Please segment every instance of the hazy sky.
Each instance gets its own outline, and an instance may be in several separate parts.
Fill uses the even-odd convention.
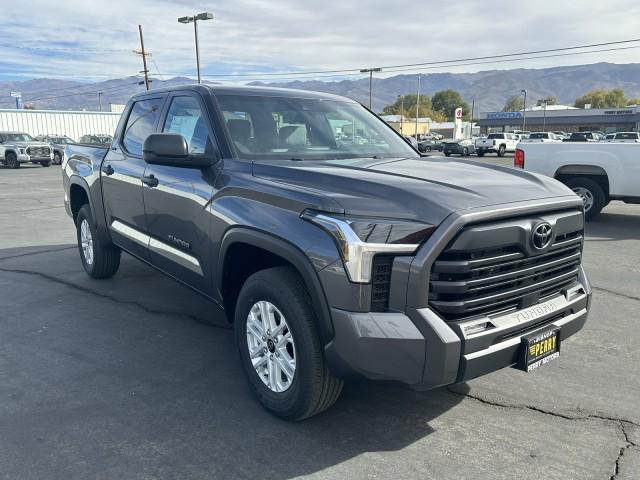
[[[149,66],[152,74],[195,75],[195,64],[192,25],[177,24],[177,17],[203,11],[213,11],[215,20],[199,23],[203,68],[205,74],[336,69],[424,62],[526,51],[635,38],[640,37],[640,0],[628,0],[564,2],[541,0],[534,2],[494,1],[421,2],[371,0],[358,2],[343,0],[228,0],[221,2],[130,0],[92,1],[88,0],[20,1],[0,0],[3,5],[0,23],[0,80],[46,77],[101,79],[137,74],[142,67],[140,59],[131,51],[139,47],[137,24],[143,24],[146,48],[153,54]],[[564,57],[458,67],[445,66],[423,71],[474,71],[498,68],[541,67],[609,61],[619,63],[640,62],[640,47],[631,50]]]

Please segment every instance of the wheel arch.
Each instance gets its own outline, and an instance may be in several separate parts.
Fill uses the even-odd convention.
[[[312,306],[318,320],[317,329],[323,346],[329,343],[333,336],[333,326],[325,294],[315,269],[303,251],[289,241],[265,232],[245,227],[233,227],[224,236],[220,244],[217,273],[215,280],[215,289],[221,294],[229,322],[233,321],[237,296],[244,281],[252,274],[262,269],[277,266],[288,265],[294,268],[301,277],[311,298]],[[239,268],[234,268],[234,262],[241,261]],[[256,264],[250,263],[257,260]]]
[[[608,198],[610,190],[608,174],[605,169],[596,165],[572,164],[570,165],[564,165],[555,171],[554,178],[564,183],[571,178],[580,177],[589,177],[600,185]]]

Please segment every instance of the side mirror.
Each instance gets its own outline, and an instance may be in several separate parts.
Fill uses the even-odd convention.
[[[144,142],[143,147],[143,159],[146,163],[187,168],[205,168],[215,164],[215,159],[208,155],[203,154],[195,155],[190,155],[188,145],[186,140],[181,134],[167,133],[156,133],[148,136]]]

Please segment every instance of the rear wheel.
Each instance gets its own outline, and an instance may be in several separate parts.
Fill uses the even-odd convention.
[[[51,161],[49,160],[45,161],[40,162],[43,168],[44,167],[49,167],[51,163]]]
[[[600,213],[607,202],[607,198],[601,186],[595,181],[586,177],[575,177],[566,181],[566,185],[572,189],[583,201],[585,212],[585,219],[590,220]]]
[[[78,248],[83,266],[87,274],[94,278],[99,279],[108,278],[114,275],[119,268],[121,252],[119,248],[111,244],[106,244],[98,237],[93,220],[91,210],[87,203],[80,208],[76,219]]]
[[[478,150],[477,152],[477,156],[479,157],[483,157],[484,155],[484,151],[482,150]]]
[[[235,335],[243,367],[254,392],[263,406],[276,415],[289,420],[301,420],[317,414],[331,406],[337,399],[344,383],[329,372],[315,326],[316,320],[309,295],[296,271],[290,267],[278,267],[257,272],[247,279],[239,294],[235,316]]]
[[[467,157],[469,154],[468,148],[466,146],[463,150],[463,156]]]
[[[444,152],[445,156],[450,157],[451,155],[451,153],[447,151],[448,152]]]
[[[505,155],[506,148],[504,145],[500,145],[497,153],[498,157],[504,157]]]
[[[18,160],[17,155],[13,152],[7,152],[5,156],[5,163],[9,168],[16,169],[20,167],[20,164]]]

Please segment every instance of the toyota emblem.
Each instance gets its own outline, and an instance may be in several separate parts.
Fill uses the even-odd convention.
[[[536,225],[532,234],[532,243],[535,248],[539,250],[543,250],[551,243],[552,237],[552,228],[550,224],[546,222]]]

